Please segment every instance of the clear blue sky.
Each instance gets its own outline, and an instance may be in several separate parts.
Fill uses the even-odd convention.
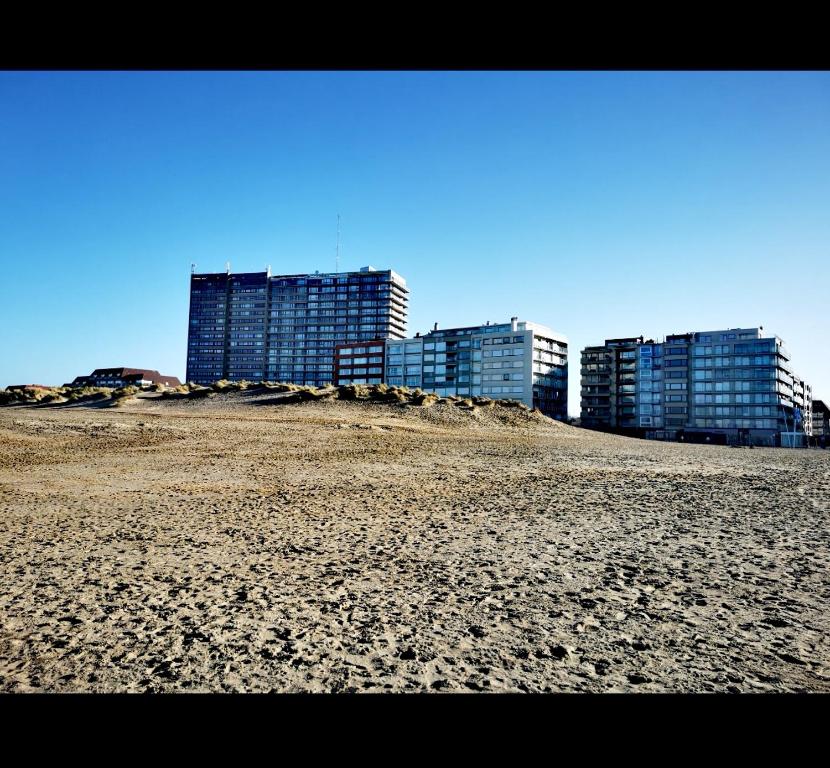
[[[787,340],[795,369],[813,385],[814,397],[830,399],[828,280],[830,276],[830,73],[524,73],[392,72],[384,73],[0,72],[0,383],[63,383],[96,367],[128,365],[184,377],[191,261],[202,271],[257,271],[270,263],[274,272],[334,271],[336,214],[342,215],[341,270],[368,265],[399,271],[411,287],[410,332],[519,317],[549,325],[570,337],[570,413],[579,411],[579,350],[609,337],[761,325]]]

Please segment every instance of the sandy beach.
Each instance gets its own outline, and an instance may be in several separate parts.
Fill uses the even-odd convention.
[[[279,395],[245,390],[190,403],[140,397],[113,408],[100,405],[20,406],[0,407],[0,691],[231,691],[284,692],[484,691],[505,692],[714,692],[830,691],[830,527],[830,451],[732,448],[647,442],[586,431],[515,409],[332,402],[283,404]]]

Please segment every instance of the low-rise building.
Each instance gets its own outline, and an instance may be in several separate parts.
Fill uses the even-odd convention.
[[[84,386],[107,387],[143,386],[154,384],[163,384],[167,386],[174,387],[181,385],[180,379],[173,376],[164,376],[155,370],[119,367],[117,368],[108,368],[96,369],[89,375],[76,377],[68,386],[79,387]]]
[[[22,391],[27,389],[44,390],[49,390],[53,388],[46,385],[34,384],[21,384],[19,385],[10,385],[5,389],[8,391]]]

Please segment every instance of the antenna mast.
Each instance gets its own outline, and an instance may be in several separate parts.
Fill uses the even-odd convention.
[[[340,244],[340,213],[337,216],[337,230],[336,253],[336,273],[339,273]]]

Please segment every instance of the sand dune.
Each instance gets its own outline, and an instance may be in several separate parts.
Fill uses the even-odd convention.
[[[830,452],[662,444],[591,433],[510,408],[411,407],[343,402],[279,404],[279,396],[247,391],[188,403],[141,397],[116,408],[77,406],[0,407],[0,691],[829,691],[830,685],[828,542]]]

